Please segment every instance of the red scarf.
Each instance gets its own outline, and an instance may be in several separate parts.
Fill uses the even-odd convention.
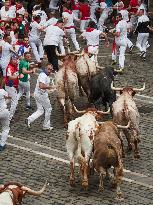
[[[72,11],[65,9],[67,10],[62,11],[64,12],[68,12],[66,13],[72,14]]]
[[[94,29],[95,28],[91,28],[89,26],[86,30],[86,32],[92,32]]]

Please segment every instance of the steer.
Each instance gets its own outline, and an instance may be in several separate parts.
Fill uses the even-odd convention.
[[[73,107],[72,104],[74,104],[74,101],[77,95],[78,87],[78,81],[75,64],[75,57],[73,54],[61,55],[57,53],[57,55],[62,57],[63,59],[62,58],[63,63],[60,69],[55,75],[55,83],[57,91],[58,99],[58,100],[62,106],[64,113],[64,122],[65,126],[66,126],[71,117],[72,111],[73,111]]]
[[[28,194],[36,196],[40,196],[44,191],[46,187],[47,183],[47,181],[44,185],[41,190],[37,191],[35,191],[18,183],[14,182],[9,182],[3,185],[0,185],[0,205],[21,205],[23,197],[26,195],[24,194]]]
[[[129,127],[130,123],[126,126],[117,125],[111,121],[109,121],[101,123],[95,135],[94,142],[94,150],[93,161],[94,169],[98,172],[100,177],[99,190],[102,191],[104,190],[103,183],[104,178],[105,178],[108,173],[108,169],[112,166],[114,167],[114,179],[113,184],[117,189],[117,197],[119,198],[123,197],[121,192],[120,187],[122,181],[123,173],[122,152],[122,148],[119,133],[118,128],[122,129],[126,129]]]
[[[88,167],[89,162],[93,149],[93,142],[95,133],[98,127],[98,124],[96,120],[97,116],[103,114],[108,114],[109,112],[108,110],[107,112],[99,111],[94,108],[88,109],[84,111],[78,111],[74,105],[75,112],[79,113],[84,114],[83,116],[79,117],[74,120],[69,122],[68,124],[68,128],[66,138],[66,146],[70,161],[70,184],[71,186],[75,185],[74,166],[74,158],[76,157],[80,166],[80,173],[82,176],[82,185],[85,190],[88,186],[88,171],[89,165]]]
[[[113,83],[112,82],[111,88],[115,91],[119,91],[121,95],[119,97],[116,102],[114,102],[112,106],[113,112],[113,119],[116,123],[124,125],[129,121],[131,122],[130,127],[128,130],[123,130],[123,132],[126,137],[128,144],[128,146],[129,150],[133,150],[134,152],[134,156],[135,158],[139,158],[140,156],[138,145],[138,144],[140,141],[139,135],[140,133],[139,126],[140,116],[138,110],[134,101],[133,96],[137,93],[135,92],[140,92],[144,91],[145,87],[145,82],[143,86],[143,87],[139,89],[131,87],[117,88],[113,87]]]

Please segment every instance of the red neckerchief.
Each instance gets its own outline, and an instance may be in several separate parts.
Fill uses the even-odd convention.
[[[62,11],[64,12],[68,12],[66,13],[72,14],[72,11],[65,9],[67,10]]]
[[[22,42],[17,41],[15,45],[23,45],[24,47],[24,43]]]
[[[92,32],[94,29],[95,28],[91,28],[89,26],[86,30],[86,32]]]

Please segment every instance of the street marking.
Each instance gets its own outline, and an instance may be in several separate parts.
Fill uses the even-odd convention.
[[[54,149],[50,147],[43,145],[36,143],[38,142],[33,142],[26,140],[21,139],[10,135],[8,137],[16,140],[17,141],[18,141],[29,144],[30,145],[36,146],[37,147],[44,148],[51,151],[59,153],[65,155],[67,155],[67,153],[63,151],[56,149]],[[134,176],[143,177],[145,178],[149,176],[136,172],[134,172],[130,170],[124,169],[125,174],[126,173],[129,173]],[[29,149],[31,150],[30,147]]]
[[[45,153],[33,150],[34,149],[24,147],[14,144],[7,142],[7,145],[11,146],[18,149],[22,150],[38,155],[51,159],[58,161],[63,163],[70,164],[69,160],[68,160],[58,157]],[[141,185],[150,189],[153,189],[153,186],[145,183],[140,182],[136,180],[131,179],[124,177],[123,176],[123,180],[127,182],[136,184]],[[146,177],[148,176],[139,173],[133,172],[129,170],[124,169],[125,174],[126,173],[129,173],[136,176],[142,177]],[[30,143],[36,145],[34,146],[45,147],[46,149],[46,146],[45,146],[38,144],[32,143],[26,140],[22,140],[22,141],[26,141]],[[66,153],[59,150],[56,150],[58,153],[59,151],[65,154],[66,154]],[[55,149],[54,149],[47,147],[47,148],[51,150],[54,150],[55,152]],[[76,166],[78,166],[78,163],[75,163]],[[9,136],[9,137],[14,138],[13,136]],[[15,139],[19,140],[21,139],[17,138]]]

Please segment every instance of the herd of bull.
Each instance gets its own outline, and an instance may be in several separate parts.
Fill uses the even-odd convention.
[[[55,85],[56,87],[58,100],[64,112],[64,123],[67,128],[66,141],[66,146],[70,161],[70,185],[75,186],[75,176],[74,172],[75,164],[75,159],[77,159],[80,169],[81,181],[83,189],[87,189],[89,183],[88,178],[89,174],[95,171],[99,174],[100,179],[99,186],[99,190],[104,191],[103,183],[105,176],[109,177],[108,169],[113,167],[114,179],[113,177],[112,184],[115,189],[116,187],[117,199],[124,199],[120,187],[123,176],[123,157],[125,157],[124,145],[123,143],[124,135],[127,140],[129,150],[133,151],[135,159],[140,157],[138,144],[140,140],[139,136],[140,132],[139,127],[139,120],[140,118],[139,113],[133,98],[136,92],[142,92],[145,88],[145,82],[142,88],[139,89],[131,87],[115,88],[113,84],[114,78],[117,74],[121,72],[120,70],[115,70],[111,67],[105,68],[98,66],[98,64],[90,59],[87,53],[83,52],[79,54],[75,52],[71,52],[69,50],[68,54],[64,55],[57,53],[61,62],[61,68],[55,75]],[[20,205],[26,193],[37,196],[41,195],[44,192],[47,182],[40,191],[35,191],[18,183],[11,182],[4,185],[0,185],[0,205]],[[80,111],[75,107],[75,100],[79,94],[83,95],[84,92],[87,96],[90,108]],[[105,111],[101,111],[92,106],[101,98],[102,103],[105,107]],[[109,121],[99,122],[98,119],[106,114],[111,114],[113,120]],[[83,115],[73,120],[72,119],[72,114],[76,112]],[[116,101],[116,94],[117,90],[120,94]]]
[[[93,62],[85,52],[78,54],[69,51],[69,52],[66,56],[60,55],[57,51],[57,54],[62,61],[61,69],[55,74],[55,83],[58,95],[58,99],[64,111],[64,120],[65,124],[68,128],[66,136],[66,146],[70,161],[70,185],[75,186],[75,174],[74,176],[75,158],[78,162],[80,167],[80,173],[82,180],[82,187],[87,189],[88,185],[88,179],[89,173],[93,172],[94,170],[99,173],[100,180],[99,185],[99,190],[104,190],[103,181],[105,177],[109,175],[108,170],[112,165],[114,169],[113,187],[116,187],[118,200],[122,198],[122,194],[120,188],[123,176],[123,163],[122,159],[125,155],[123,140],[125,135],[128,145],[128,150],[133,151],[135,159],[140,157],[138,144],[140,140],[139,136],[140,132],[139,127],[139,120],[140,118],[139,113],[133,98],[136,92],[142,92],[145,88],[145,82],[142,88],[139,89],[131,87],[115,88],[113,84],[114,78],[121,70],[115,70],[111,67],[103,68],[97,65],[97,63]],[[76,96],[81,93],[85,92],[89,102],[90,108],[82,111],[78,111],[74,104]],[[105,112],[101,111],[90,105],[94,105],[100,97],[105,108]],[[97,121],[100,115],[104,115],[110,113],[112,117],[112,121],[99,122]],[[84,115],[73,120],[71,117],[74,112]],[[120,96],[116,100],[116,92],[118,91]]]

